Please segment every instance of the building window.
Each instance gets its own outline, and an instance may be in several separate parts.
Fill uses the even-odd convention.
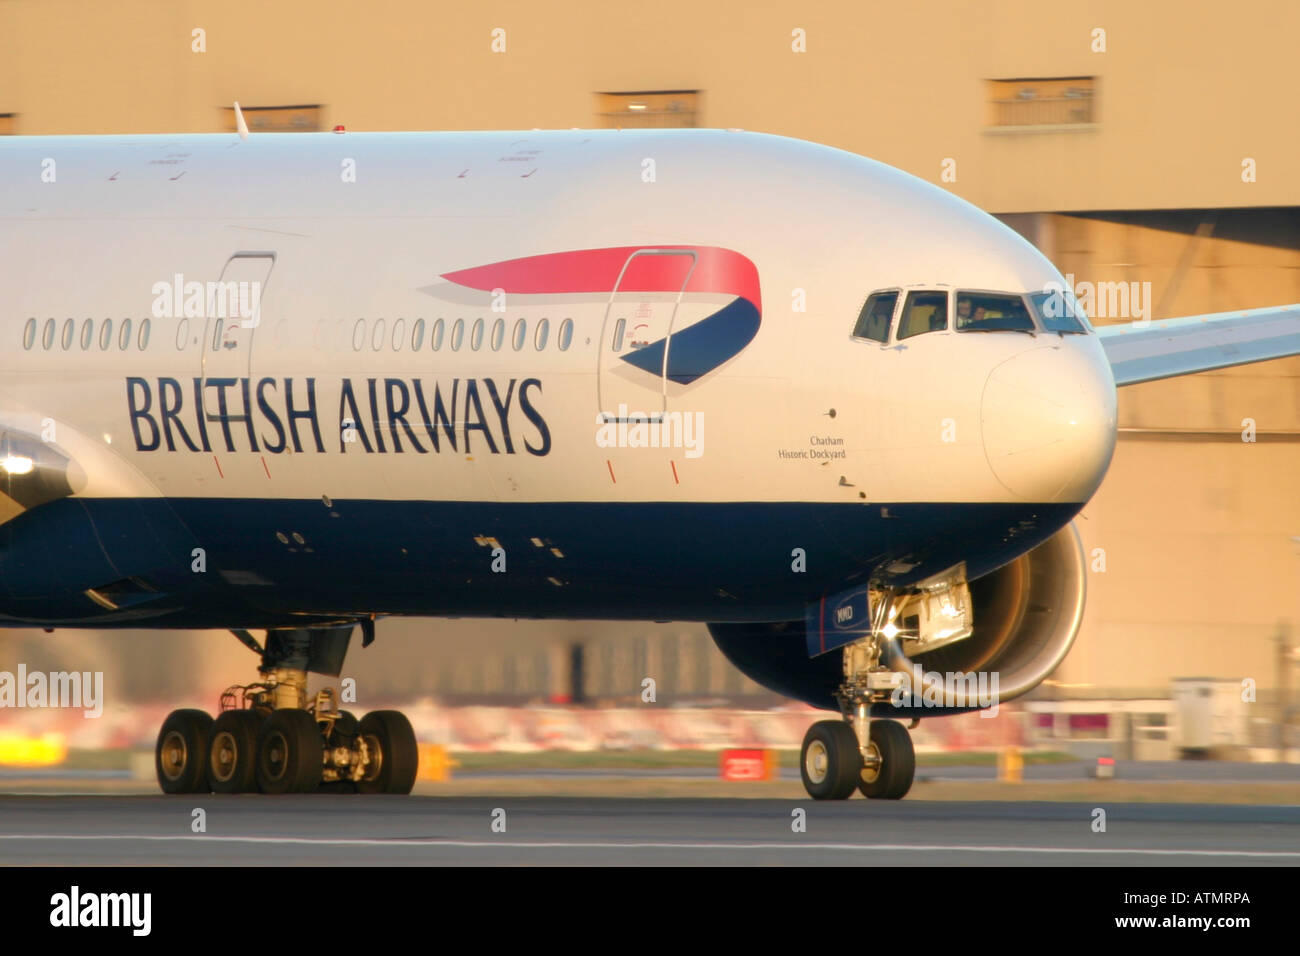
[[[322,108],[320,104],[289,106],[241,106],[241,111],[250,132],[317,132],[321,130],[321,112]],[[226,130],[233,133],[237,129],[233,107],[225,107]]]
[[[691,90],[670,91],[612,92],[597,93],[597,118],[601,128],[692,128],[698,126],[698,105],[699,91]]]
[[[1049,127],[1090,125],[1096,123],[1095,77],[1065,77],[1059,78],[988,80],[990,111],[988,124],[993,127]]]

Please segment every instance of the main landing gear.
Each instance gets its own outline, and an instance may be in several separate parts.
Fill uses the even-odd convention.
[[[844,680],[836,693],[843,715],[842,719],[821,721],[810,727],[803,741],[800,764],[803,783],[809,795],[818,800],[844,800],[857,789],[867,798],[900,799],[908,793],[914,779],[915,755],[908,729],[893,719],[871,719],[870,704],[889,700],[899,676],[881,665],[881,638],[873,637],[844,647]]]
[[[242,641],[262,653],[259,683],[235,686],[222,693],[218,717],[193,709],[172,711],[163,723],[156,743],[155,764],[160,788],[167,794],[259,792],[269,794],[323,792],[410,793],[418,770],[418,748],[410,722],[398,711],[374,711],[359,719],[339,707],[333,688],[322,689],[309,700],[306,691],[308,669],[338,676],[351,629],[304,629],[268,632],[265,651],[245,632],[236,632]]]

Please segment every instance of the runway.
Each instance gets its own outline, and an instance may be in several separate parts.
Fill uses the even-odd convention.
[[[383,865],[768,865],[1291,866],[1300,865],[1300,807],[1187,804],[1112,804],[920,801],[816,803],[812,800],[547,798],[543,797],[218,797],[0,795],[0,864],[9,865]],[[204,811],[206,833],[191,830],[196,807]],[[1095,809],[1105,809],[1106,832],[1094,832]],[[804,831],[794,831],[798,810],[804,811]]]

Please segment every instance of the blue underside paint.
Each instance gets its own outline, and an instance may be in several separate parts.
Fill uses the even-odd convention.
[[[897,582],[921,579],[965,559],[972,579],[993,570],[1046,539],[1073,518],[1080,505],[953,504],[667,503],[490,503],[347,500],[139,499],[66,498],[37,508],[0,527],[0,625],[72,625],[102,627],[258,627],[300,625],[379,614],[580,619],[762,621],[802,619],[808,603],[864,582],[872,571],[898,561],[913,565]],[[118,611],[107,610],[87,597],[85,590],[116,584]],[[494,574],[491,537],[505,550],[506,570]],[[791,571],[795,547],[806,552],[806,572]],[[196,547],[205,551],[206,572],[192,571]]]

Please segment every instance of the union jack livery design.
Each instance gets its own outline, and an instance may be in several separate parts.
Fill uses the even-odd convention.
[[[674,321],[676,310],[669,310],[667,331],[650,342],[631,339],[632,351],[619,357],[622,361],[678,384],[689,384],[738,354],[756,336],[762,318],[758,270],[748,258],[732,250],[718,247],[678,245],[649,249],[634,246],[591,249],[530,256],[442,274],[443,279],[473,289],[527,295],[577,293],[656,293],[681,299],[694,293],[721,293],[736,296],[729,304],[684,327]]]

